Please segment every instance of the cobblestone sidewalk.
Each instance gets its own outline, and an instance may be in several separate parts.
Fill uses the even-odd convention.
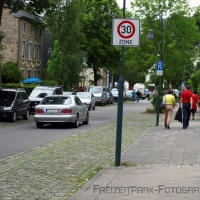
[[[116,130],[116,121],[110,121],[110,122],[97,126],[96,127],[47,144],[2,160],[0,160],[0,200],[66,200],[81,187],[100,170],[112,162],[115,154]],[[149,114],[140,114],[139,112],[124,116],[123,120],[122,141],[122,151],[126,148],[146,130],[155,124],[155,115]]]

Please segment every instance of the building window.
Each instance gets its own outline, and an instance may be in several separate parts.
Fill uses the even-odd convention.
[[[38,28],[36,28],[35,31],[35,37],[38,38]]]
[[[34,76],[32,77],[37,78],[36,70],[34,70]]]
[[[40,27],[39,32],[39,37],[42,38],[42,29]]]
[[[25,47],[26,43],[25,40],[22,40],[22,58],[25,59]]]
[[[32,42],[30,40],[29,45],[29,60],[32,60]]]
[[[37,43],[35,43],[34,46],[34,60],[37,61]]]
[[[31,23],[30,26],[30,36],[32,36],[33,29]]]
[[[40,78],[40,71],[38,71],[38,78]]]
[[[21,71],[24,78],[25,76],[25,72],[24,68],[21,68]]]
[[[41,59],[41,44],[38,44],[38,60],[40,63]]]
[[[23,22],[23,34],[26,34],[26,22]]]
[[[28,69],[28,78],[31,78],[31,71],[32,70]]]

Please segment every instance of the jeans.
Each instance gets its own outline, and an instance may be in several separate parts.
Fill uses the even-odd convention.
[[[191,104],[189,103],[184,103],[182,104],[183,118],[183,127],[186,127],[186,129],[189,125],[189,120],[191,112],[190,108],[191,106]]]
[[[132,96],[132,102],[136,101],[135,100],[135,96]]]
[[[136,99],[138,103],[139,101],[139,96],[136,96]]]

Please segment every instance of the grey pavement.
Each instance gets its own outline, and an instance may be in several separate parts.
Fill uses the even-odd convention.
[[[126,149],[122,152],[121,159],[121,166],[117,167],[108,165],[88,182],[77,192],[69,199],[84,200],[108,200],[117,199],[121,200],[146,199],[199,199],[200,189],[200,180],[199,176],[200,172],[200,112],[196,113],[195,120],[190,120],[190,126],[186,129],[182,129],[182,123],[173,120],[176,111],[175,109],[169,129],[164,128],[162,115],[160,115],[160,121],[159,126],[153,126],[147,130],[135,141]]]

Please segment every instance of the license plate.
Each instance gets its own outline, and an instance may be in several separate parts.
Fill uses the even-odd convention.
[[[59,112],[57,111],[59,110],[51,109],[47,109],[46,112],[55,113]]]

